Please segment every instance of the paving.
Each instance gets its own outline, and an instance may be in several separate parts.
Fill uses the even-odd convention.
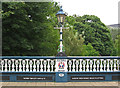
[[[50,86],[48,87],[53,86],[62,86],[60,87],[67,86],[65,87],[70,86],[74,86],[72,87],[79,86],[108,86],[108,87],[112,86],[110,87],[115,86],[113,87],[117,86],[115,87],[119,86],[119,82],[67,82],[63,83],[49,82],[0,82],[0,85],[3,86],[47,86],[45,87]]]

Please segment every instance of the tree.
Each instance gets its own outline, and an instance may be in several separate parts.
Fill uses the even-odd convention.
[[[81,17],[81,16],[76,17],[76,21],[74,25],[74,29],[75,29],[80,33],[78,34],[82,34],[82,32],[84,32],[83,36],[85,36],[85,40],[84,42],[86,45],[90,43],[92,44],[93,48],[97,51],[99,51],[100,55],[105,56],[109,56],[116,55],[116,50],[113,43],[110,33],[109,29],[103,24],[97,16],[91,15],[85,15]]]
[[[120,31],[120,28],[113,28],[108,26],[109,29],[111,34],[112,40],[115,41],[116,37],[116,36],[120,34],[119,29]]]
[[[79,35],[78,35],[77,31],[76,33],[74,29],[67,29],[66,31],[66,28],[63,32],[63,44],[65,47],[65,49],[66,55],[71,56],[82,56],[83,54],[82,49],[83,51],[83,45],[84,39]]]
[[[83,45],[84,51],[84,55],[82,56],[99,56],[99,52],[95,50],[91,44],[92,43],[88,43],[88,45]]]
[[[57,49],[59,36],[58,31],[54,30],[53,28],[53,24],[55,24],[54,17],[55,17],[55,13],[57,12],[59,8],[57,4],[53,2],[4,2],[2,5],[2,21],[3,21],[2,25],[3,38],[2,45],[3,55],[56,55],[57,53]]]
[[[120,35],[117,35],[116,39],[115,40],[115,46],[117,50],[117,55],[120,56]]]
[[[75,22],[76,16],[70,16],[66,17],[66,22],[65,26],[67,26],[70,28],[66,30],[67,29],[63,30],[63,42],[65,47],[65,51],[68,56],[98,56],[99,54],[99,52],[98,52],[94,49],[90,43],[88,45],[84,44],[84,40],[85,36],[83,36],[84,32],[81,33],[83,34],[79,34],[78,30],[76,30],[73,28],[73,24],[74,25],[76,21]]]

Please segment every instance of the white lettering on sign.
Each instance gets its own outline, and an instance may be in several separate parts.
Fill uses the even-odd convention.
[[[66,59],[57,59],[57,62],[64,61],[65,63]]]
[[[96,77],[85,77],[83,76],[79,77],[75,76],[77,77],[71,77],[71,80],[104,80],[106,78],[102,77],[98,77],[100,76]]]

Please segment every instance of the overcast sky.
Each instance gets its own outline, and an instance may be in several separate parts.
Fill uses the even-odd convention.
[[[71,15],[75,14],[81,16],[86,15],[84,14],[90,15],[94,15],[98,16],[101,20],[101,21],[107,25],[114,24],[118,24],[118,3],[120,0],[53,0],[61,3],[59,4],[63,6],[63,10],[69,14],[67,15]]]

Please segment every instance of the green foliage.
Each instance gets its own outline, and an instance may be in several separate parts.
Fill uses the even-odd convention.
[[[64,30],[63,33],[63,44],[65,47],[65,51],[66,55],[71,56],[82,56],[83,54],[82,55],[83,51],[82,53],[83,46],[82,48],[84,40],[85,39],[81,39],[83,38],[79,35],[78,35],[77,31],[76,33],[74,29],[66,29],[68,30]]]
[[[117,50],[117,55],[120,56],[120,35],[117,35],[116,39],[115,40],[115,46]]]
[[[76,21],[74,25],[74,29],[75,29],[80,33],[78,34],[82,34],[83,31],[85,33],[81,36],[85,36],[85,40],[84,42],[86,45],[90,43],[91,43],[95,50],[99,52],[100,55],[105,56],[109,56],[116,55],[116,50],[113,43],[109,29],[103,24],[97,16],[91,15],[85,15],[81,17],[76,17]]]
[[[113,42],[114,40],[115,42],[116,36],[120,34],[120,31],[117,30],[120,30],[120,28],[114,28],[108,27],[110,31]]]
[[[57,54],[57,49],[59,37],[58,35],[59,35],[58,31],[57,31],[53,29],[53,25],[55,25],[55,20],[54,22],[56,12],[57,12],[59,8],[56,3],[46,2],[4,2],[2,5],[2,15],[3,19],[2,17],[3,24],[2,22],[3,28],[2,27],[3,33],[3,39],[2,43],[3,47],[2,46],[3,54],[4,55],[53,55]]]
[[[64,35],[63,37],[64,39],[63,38],[64,42],[63,40],[65,47],[65,53],[69,56],[99,56],[99,52],[96,51],[90,43],[87,45],[84,44],[84,37],[82,37],[82,35],[78,33],[75,29],[71,28],[67,30],[64,30],[63,34],[64,32],[63,36]]]
[[[59,9],[57,3],[51,2],[6,2],[2,3],[2,14],[2,31],[3,33],[2,38],[3,36],[2,47],[3,55],[38,55],[45,56],[49,55],[54,56],[58,53],[57,51],[59,44],[59,31],[54,29],[54,26],[56,26],[57,22],[56,16],[55,15]],[[115,44],[116,48],[114,47],[112,39],[110,33],[109,29],[103,24],[97,16],[91,15],[78,16],[74,15],[75,16],[70,16],[66,17],[66,20],[64,25],[69,27],[68,31],[67,29],[63,30],[63,43],[65,52],[67,56],[98,56],[102,55],[103,56],[116,55],[116,49],[118,45],[119,41],[119,37],[115,40]]]
[[[92,43],[88,43],[88,45],[83,45],[84,50],[85,49],[83,57],[84,56],[99,56],[99,52],[95,50],[91,44]]]

